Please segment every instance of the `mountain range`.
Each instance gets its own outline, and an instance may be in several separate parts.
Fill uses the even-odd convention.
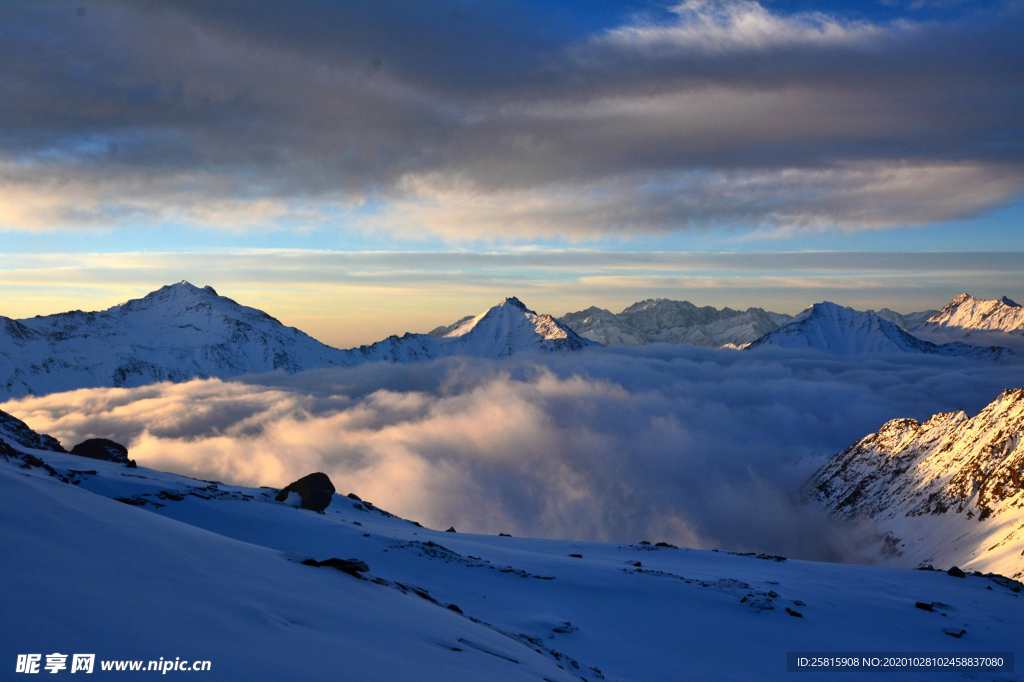
[[[800,561],[764,554],[678,548],[653,536],[614,544],[435,531],[394,515],[353,494],[326,493],[327,507],[318,512],[302,508],[301,494],[281,495],[286,479],[269,488],[248,488],[59,452],[51,440],[0,411],[0,434],[21,433],[19,440],[0,439],[0,572],[8,588],[0,591],[0,621],[0,635],[13,667],[15,654],[93,653],[96,673],[117,665],[148,668],[148,662],[210,661],[210,669],[198,677],[259,680],[344,678],[372,682],[428,678],[464,682],[487,680],[570,682],[621,681],[665,682],[686,679],[788,680],[785,651],[889,651],[894,641],[908,651],[1014,651],[1024,630],[1021,584],[1000,576],[909,570]],[[900,680],[934,680],[931,672],[900,672]],[[984,679],[1012,681],[1013,673],[987,673]]]
[[[967,569],[996,572],[1019,578],[1024,577],[1024,388],[1005,391],[972,418],[961,411],[937,414],[923,423],[908,418],[894,419],[832,458],[813,478],[807,500],[820,504],[838,518],[868,520],[885,539],[887,553],[904,565],[955,565]]]
[[[538,314],[511,296],[479,315],[466,317],[425,334],[409,333],[347,350],[330,347],[260,311],[218,294],[214,289],[181,282],[100,312],[77,311],[17,320],[0,316],[0,399],[92,387],[132,387],[157,382],[280,371],[289,373],[332,366],[353,366],[369,362],[414,362],[459,355],[498,359],[522,352],[561,353],[605,345],[637,346],[655,342],[738,348],[749,347],[814,348],[833,353],[916,353],[1001,360],[1015,359],[1014,353],[1001,347],[981,348],[975,344],[981,339],[1024,343],[1021,308],[1008,299],[980,301],[963,294],[908,333],[882,315],[910,324],[927,313],[900,315],[884,308],[877,316],[823,301],[795,317],[751,307],[745,311],[699,307],[685,301],[650,299],[636,303],[618,314],[594,307],[558,318]],[[934,343],[917,337],[919,328],[926,334],[951,334],[971,342]]]
[[[877,315],[858,311],[829,302],[823,302],[812,306],[781,327],[766,334],[748,346],[749,350],[771,346],[792,349],[812,348],[840,355],[858,355],[868,353],[908,353],[999,360],[1017,359],[1012,351],[1002,347],[983,348],[960,342],[945,343],[941,345],[922,340]]]
[[[208,287],[199,288],[182,281],[100,312],[71,312],[19,320],[0,317],[0,394],[11,397],[101,386],[132,387],[160,381],[183,381],[194,378],[226,377],[279,370],[290,373],[319,367],[351,366],[374,361],[405,362],[425,360],[457,354],[497,358],[524,351],[555,352],[577,350],[593,344],[546,315],[537,315],[513,296],[441,336],[410,334],[343,351],[326,345],[256,309],[244,306]]]
[[[720,310],[710,306],[698,307],[687,301],[677,301],[666,299],[648,299],[633,304],[618,314],[596,307],[564,315],[557,320],[584,337],[607,346],[637,346],[652,343],[683,343],[707,347],[738,346],[750,343],[792,319],[790,315],[766,311],[760,308],[750,308],[745,311],[734,310],[727,307]]]

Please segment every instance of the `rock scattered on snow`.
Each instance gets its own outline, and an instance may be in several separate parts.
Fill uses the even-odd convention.
[[[335,490],[334,486],[327,475],[320,472],[316,472],[299,479],[287,486],[278,493],[275,499],[279,501],[285,501],[288,497],[289,493],[294,492],[300,495],[301,499],[300,506],[304,509],[321,512],[329,506]]]
[[[354,576],[358,573],[370,571],[368,565],[364,562],[357,559],[349,559],[345,560],[337,558],[330,558],[323,561],[318,561],[314,559],[308,559],[301,562],[301,564],[318,567],[330,567]]]

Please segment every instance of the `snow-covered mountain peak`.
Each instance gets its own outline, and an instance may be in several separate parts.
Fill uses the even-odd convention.
[[[510,355],[518,351],[532,348],[547,350],[577,350],[587,346],[598,345],[579,336],[569,328],[556,320],[550,315],[539,315],[515,297],[506,297],[497,305],[471,319],[455,325],[441,340],[458,339],[460,344],[459,352],[472,355]]]
[[[911,330],[913,334],[932,341],[964,340],[980,345],[1004,345],[1020,351],[1024,346],[1024,308],[1005,296],[993,300],[979,299],[963,293],[950,301],[945,307]]]

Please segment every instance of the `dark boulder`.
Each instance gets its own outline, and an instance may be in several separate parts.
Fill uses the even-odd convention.
[[[73,446],[70,454],[100,460],[125,464],[129,464],[128,449],[124,446],[112,440],[100,438],[93,438]]]
[[[962,570],[955,566],[954,566],[948,570],[947,574],[954,577],[963,578],[967,576]]]
[[[451,527],[444,532],[456,533],[457,532],[453,525],[452,527]]]
[[[285,487],[276,496],[276,501],[285,501],[291,491],[299,494],[301,498],[300,508],[321,512],[330,505],[335,489],[327,474],[316,472],[303,477]]]

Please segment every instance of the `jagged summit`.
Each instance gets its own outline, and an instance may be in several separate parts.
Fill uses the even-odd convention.
[[[825,506],[837,517],[870,519],[886,538],[890,552],[911,564],[959,565],[1021,577],[1024,573],[1024,486],[1021,476],[1024,458],[1024,389],[1008,389],[971,419],[962,411],[936,414],[922,424],[912,419],[894,419],[834,457],[814,477],[808,498]]]
[[[506,305],[515,307],[527,312],[535,314],[534,311],[530,310],[515,296],[511,296],[503,299],[498,305],[498,307],[506,306]]]
[[[961,343],[952,343],[940,345],[919,339],[879,316],[855,310],[826,301],[814,305],[803,311],[787,324],[752,343],[750,349],[771,346],[787,348],[810,348],[842,355],[854,355],[870,353],[918,353],[948,356],[976,357],[986,359],[1003,359],[1016,357],[1012,351],[1004,348],[981,348]]]
[[[724,308],[720,310],[710,306],[699,307],[687,301],[677,301],[661,297],[635,302],[616,315],[603,308],[593,307],[565,315],[558,320],[585,338],[607,345],[635,346],[653,343],[689,344],[708,347],[739,346],[749,343],[791,319],[789,315],[769,312],[759,308],[751,308],[741,311]]]
[[[966,331],[996,331],[1010,333],[1024,333],[1024,308],[1005,296],[993,300],[977,299],[966,293],[962,293],[953,299],[937,313],[925,321],[920,327],[927,330],[950,329],[956,328]]]
[[[1019,353],[1024,350],[1024,308],[1006,296],[991,300],[975,298],[966,293],[961,293],[939,311],[911,330],[914,335],[938,343],[950,341],[963,341],[976,345],[996,345],[1010,347]]]

